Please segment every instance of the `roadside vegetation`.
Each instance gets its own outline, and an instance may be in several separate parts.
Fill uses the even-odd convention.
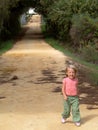
[[[5,52],[12,48],[12,47],[14,43],[14,41],[13,40],[9,40],[7,41],[1,42],[0,45],[0,55],[1,55]]]
[[[28,0],[30,1],[26,0],[0,0],[0,55],[11,48],[15,42],[15,41],[17,37],[17,35],[21,35],[21,30],[24,30],[21,27],[20,16],[21,18],[22,14],[26,13],[30,7],[35,7],[37,2],[39,1],[32,0]]]

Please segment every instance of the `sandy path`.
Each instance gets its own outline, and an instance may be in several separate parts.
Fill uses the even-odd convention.
[[[33,22],[28,24],[27,27],[29,28],[24,36],[21,41],[17,41],[13,48],[4,54],[0,57],[0,130],[65,130],[92,130],[94,127],[94,130],[98,130],[98,108],[90,110],[88,109],[86,104],[81,104],[80,107],[82,119],[82,123],[81,127],[77,128],[73,123],[71,117],[69,118],[67,123],[65,124],[61,124],[61,113],[63,109],[63,102],[61,92],[61,83],[62,79],[64,76],[64,70],[66,65],[65,62],[68,58],[65,56],[60,52],[56,50],[47,44],[42,37],[40,27],[40,17],[38,16],[34,16],[33,18]]]

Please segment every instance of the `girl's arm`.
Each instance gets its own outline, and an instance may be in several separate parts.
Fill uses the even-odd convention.
[[[79,97],[80,94],[78,86],[77,87],[77,94]]]
[[[62,88],[62,92],[65,100],[67,100],[67,96],[65,92],[65,87],[63,83]]]
[[[77,80],[77,94],[79,97],[79,89],[78,86],[79,88],[78,83],[78,78]]]

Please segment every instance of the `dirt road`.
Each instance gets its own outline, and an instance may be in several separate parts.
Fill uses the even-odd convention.
[[[67,57],[47,44],[44,40],[41,34],[40,25],[40,16],[36,15],[32,17],[32,22],[25,26],[28,29],[25,35],[21,40],[16,42],[12,49],[8,51],[0,57],[0,130],[90,130],[95,129],[93,130],[98,130],[98,105],[94,104],[93,109],[87,109],[88,105],[84,102],[88,100],[86,97],[80,105],[81,115],[82,119],[82,123],[81,127],[76,127],[72,121],[72,117],[69,118],[66,124],[61,124],[61,114],[63,110],[63,100],[61,92],[61,83],[64,76],[64,70],[66,66],[66,61],[69,58]],[[87,83],[80,83],[80,87],[81,86],[85,87],[82,89],[90,89],[91,86]],[[88,96],[84,93],[81,93],[81,98]],[[95,101],[98,102],[98,100]],[[90,101],[91,97],[89,100]]]

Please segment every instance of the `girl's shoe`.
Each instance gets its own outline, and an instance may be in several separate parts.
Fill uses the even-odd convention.
[[[80,126],[82,124],[79,122],[75,122],[75,123],[76,126]]]
[[[64,119],[63,117],[61,120],[62,123],[65,123],[66,121],[65,117]]]

